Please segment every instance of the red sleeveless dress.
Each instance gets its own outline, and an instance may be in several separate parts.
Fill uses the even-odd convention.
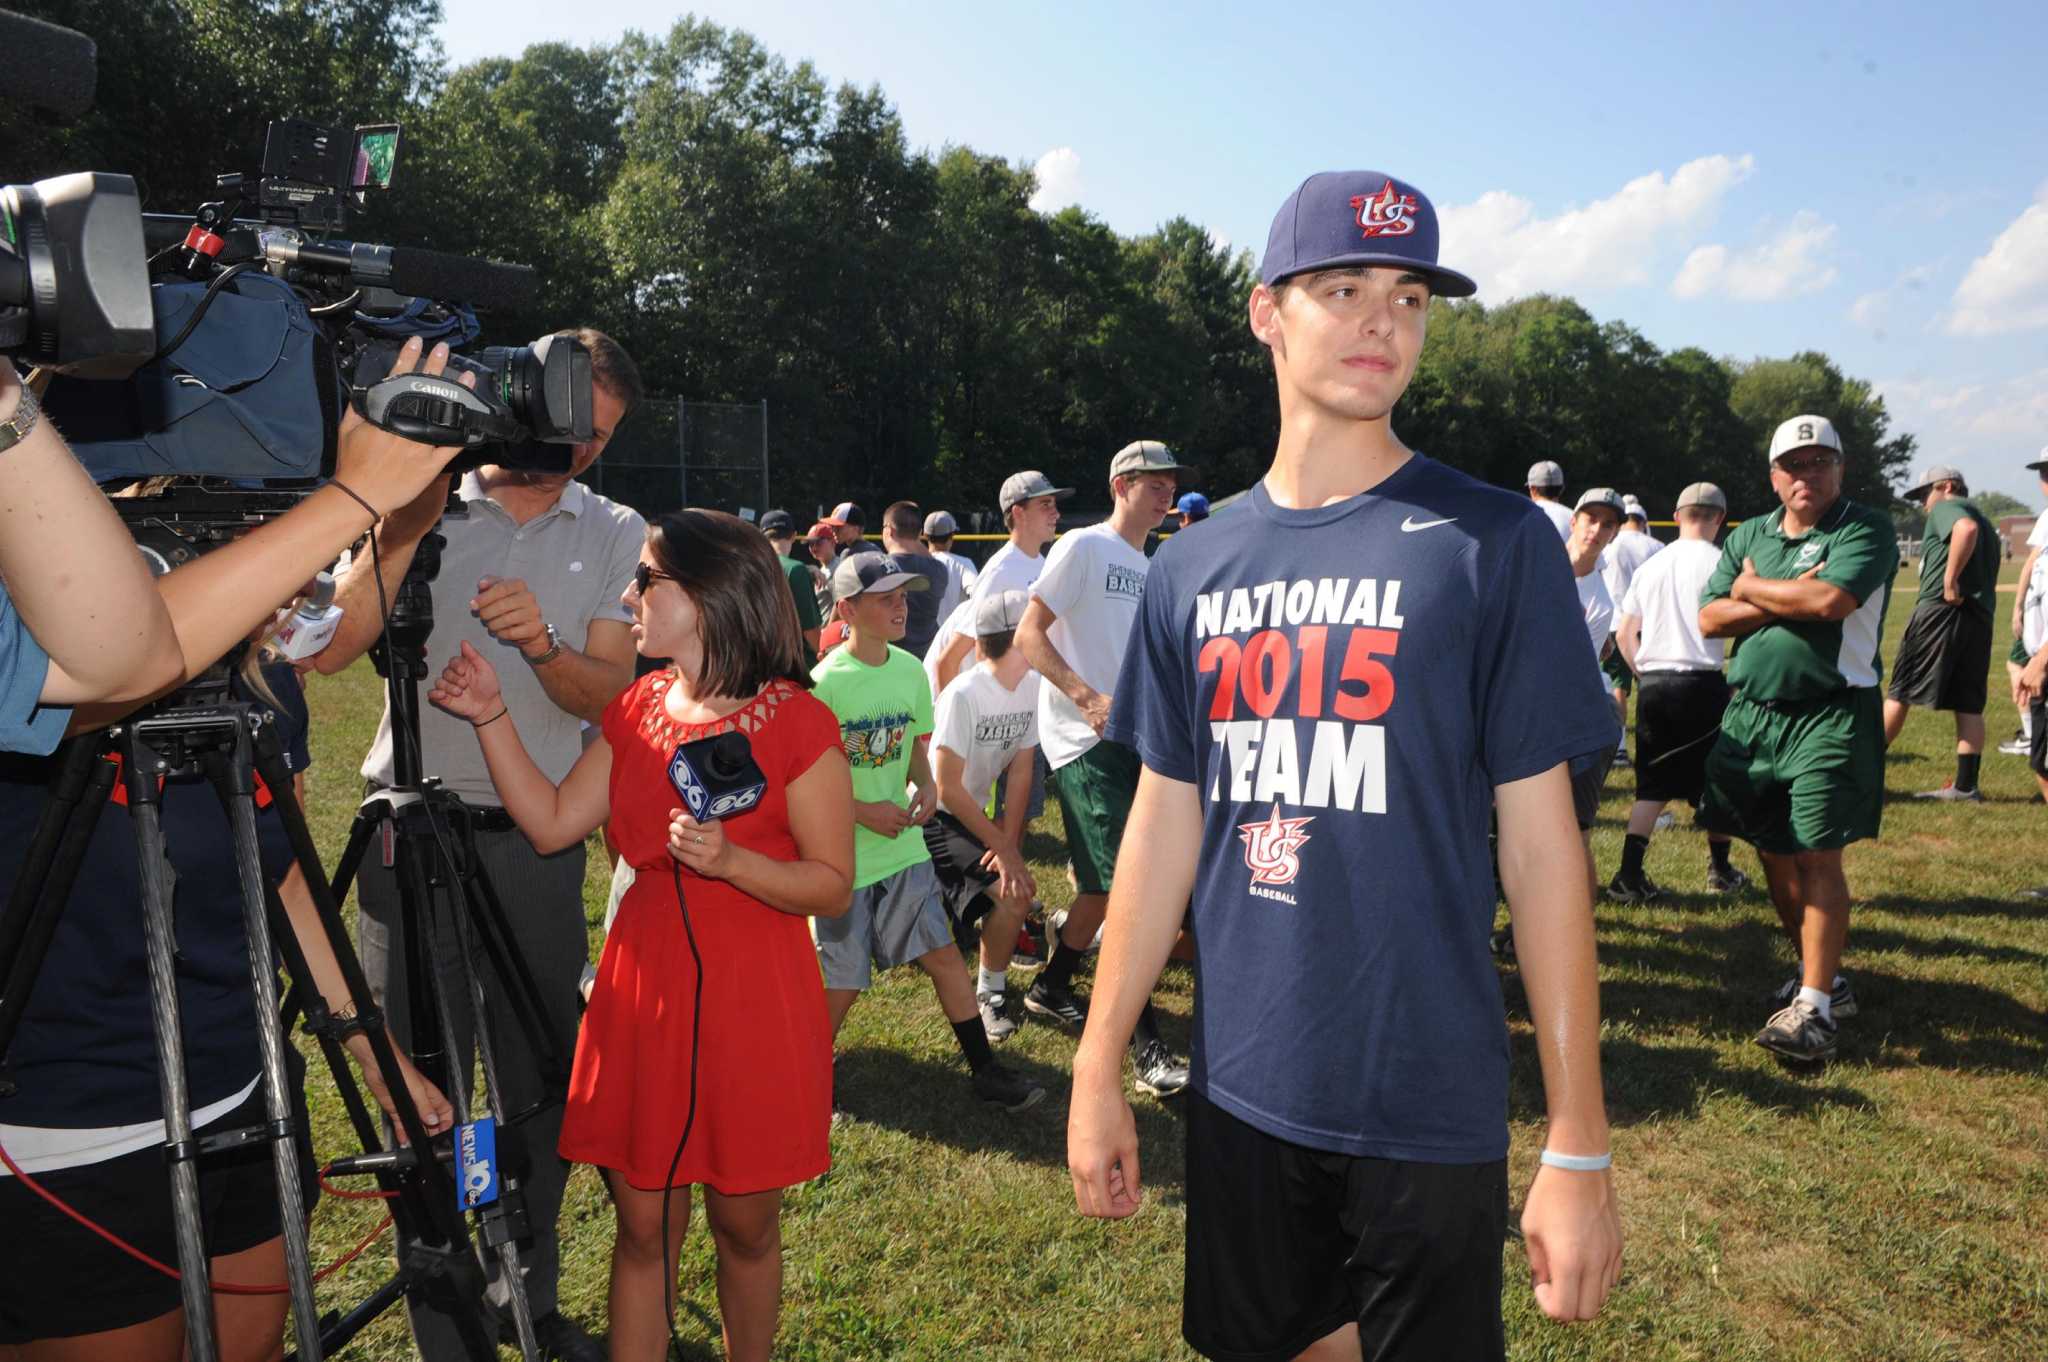
[[[682,1134],[689,1098],[695,967],[686,938],[673,870],[679,869],[704,973],[695,1124],[670,1186],[705,1184],[729,1196],[791,1186],[822,1174],[829,1166],[832,1035],[808,919],[773,909],[723,881],[701,877],[675,863],[666,848],[670,810],[681,806],[666,771],[676,744],[732,728],[746,733],[769,790],[758,807],[725,825],[732,843],[784,861],[799,856],[788,818],[785,787],[840,745],[839,722],[822,702],[789,681],[774,681],[742,709],[714,725],[683,725],[668,717],[662,701],[674,674],[666,670],[642,678],[606,708],[601,729],[611,749],[610,828],[615,844],[637,872],[608,936],[578,1040],[559,1147],[561,1157],[620,1171],[636,1189],[660,1189]]]

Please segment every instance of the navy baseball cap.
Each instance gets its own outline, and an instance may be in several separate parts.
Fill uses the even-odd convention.
[[[1434,295],[1466,298],[1477,291],[1470,277],[1438,265],[1439,227],[1432,203],[1418,188],[1376,171],[1343,171],[1312,174],[1286,199],[1273,221],[1259,277],[1269,287],[1286,278],[1309,271],[1356,266],[1397,266],[1426,277]]]

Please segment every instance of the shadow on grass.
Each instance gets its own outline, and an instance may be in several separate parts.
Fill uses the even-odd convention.
[[[1699,1031],[1735,1049],[1646,1044],[1626,1036],[1603,1042],[1603,1068],[1617,1121],[1691,1113],[1711,1091],[1733,1091],[1760,1105],[1802,1111],[1825,1105],[1864,1105],[1863,1093],[1818,1074],[1737,1063],[1772,1010],[1769,994],[1788,974],[1776,924],[1761,915],[1739,921],[1603,924],[1600,945],[1603,1016],[1649,1033]],[[1921,958],[2036,966],[2048,961],[2041,953],[2014,947],[1986,946],[1956,937],[1930,939],[1881,928],[1858,930],[1852,925],[1848,958],[1860,1014],[1843,1022],[1842,1058],[1887,1069],[1915,1065],[1973,1073],[2038,1073],[2048,1066],[2048,1028],[2041,1013],[2004,992],[1975,982],[1904,977],[1881,969],[1857,967],[1858,948],[1873,955],[1895,952]],[[1542,1107],[1533,1054],[1516,1054],[1516,1113],[1540,1114]],[[1503,984],[1510,1013],[1528,1016],[1519,974],[1508,974]],[[1930,914],[1948,906],[1928,904]]]
[[[1010,1049],[1000,1056],[1004,1065],[1046,1087],[1046,1098],[1030,1110],[1013,1114],[974,1099],[964,1067],[954,1063],[934,1063],[891,1049],[861,1048],[843,1052],[838,1064],[839,1102],[853,1119],[971,1152],[1001,1151],[1021,1161],[1061,1169],[1066,1168],[1066,1114],[1071,1081],[1067,1070],[1029,1060]],[[1132,1105],[1141,1147],[1141,1167],[1146,1186],[1179,1195],[1183,1179],[1185,1142],[1180,1104],[1133,1095]]]

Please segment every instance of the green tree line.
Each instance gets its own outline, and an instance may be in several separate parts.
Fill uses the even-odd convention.
[[[437,0],[8,0],[14,8],[86,31],[100,44],[99,98],[89,116],[63,127],[0,101],[0,178],[17,181],[88,167],[136,174],[151,211],[183,212],[212,197],[217,172],[255,167],[265,120],[293,114],[339,125],[396,119],[407,125],[396,184],[351,229],[360,238],[535,264],[542,298],[519,314],[486,318],[489,341],[518,343],[563,323],[590,322],[616,335],[639,360],[653,392],[700,402],[768,402],[775,500],[797,508],[851,496],[873,506],[904,496],[965,511],[990,510],[1005,473],[1036,466],[1101,505],[1107,455],[1136,436],[1164,439],[1197,464],[1212,495],[1242,489],[1265,468],[1278,425],[1268,358],[1244,323],[1257,263],[1182,216],[1128,237],[1082,210],[1034,211],[1031,170],[964,146],[914,149],[882,89],[828,84],[809,62],[789,63],[745,33],[686,17],[666,31],[585,47],[549,44],[451,69],[439,45]],[[1532,297],[1501,305],[1436,302],[1429,345],[1396,424],[1408,444],[1510,487],[1536,458],[1558,459],[1575,489],[1602,482],[1637,492],[1659,517],[1695,477],[1720,482],[1740,515],[1771,504],[1762,455],[1772,427],[1796,411],[1829,415],[1850,447],[1850,494],[1888,506],[1915,449],[1869,386],[1818,353],[1736,360],[1689,348],[1666,353],[1621,321],[1600,323],[1570,298]]]

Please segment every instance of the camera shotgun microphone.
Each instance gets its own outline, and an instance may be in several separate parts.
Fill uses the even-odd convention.
[[[265,260],[346,275],[352,285],[387,289],[405,296],[466,303],[484,310],[513,310],[534,302],[540,290],[536,268],[415,248],[331,240],[299,242],[266,234],[261,248]]]
[[[92,38],[74,30],[12,13],[0,12],[0,95],[68,117],[76,117],[91,109],[96,91],[96,46]]]

